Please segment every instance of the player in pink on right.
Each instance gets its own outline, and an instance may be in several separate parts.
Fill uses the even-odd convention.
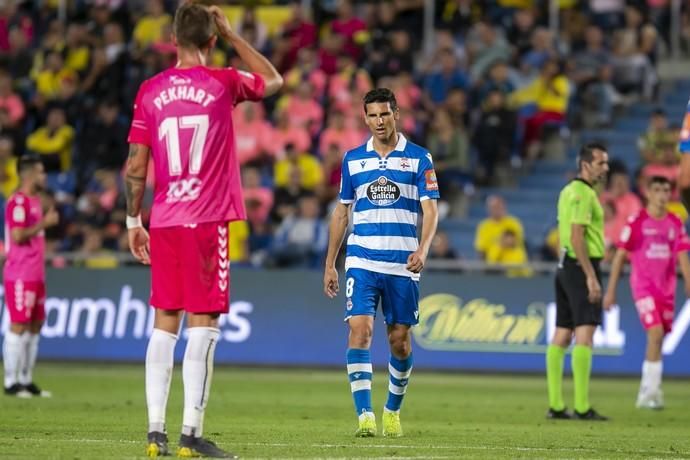
[[[647,188],[647,206],[623,228],[612,265],[608,287],[604,300],[604,308],[608,310],[616,303],[616,287],[624,264],[629,254],[632,267],[630,280],[633,297],[642,325],[647,332],[647,344],[645,360],[643,364],[641,383],[636,404],[637,408],[662,409],[664,404],[661,387],[662,375],[662,345],[664,336],[670,332],[673,324],[676,287],[676,266],[679,261],[685,284],[686,295],[690,295],[690,262],[687,252],[690,248],[690,243],[682,222],[677,216],[667,211],[667,206],[671,196],[671,184],[666,177],[655,176],[651,178]]]
[[[151,77],[140,86],[134,105],[134,113],[128,139],[130,150],[126,168],[127,223],[130,249],[135,257],[143,263],[151,265],[151,304],[155,309],[155,320],[146,355],[146,394],[149,424],[148,430],[147,457],[169,455],[166,425],[166,408],[172,375],[174,350],[183,316],[186,316],[188,337],[183,363],[184,407],[181,433],[177,455],[183,457],[234,458],[233,454],[225,451],[203,437],[203,423],[211,385],[215,347],[220,340],[219,316],[228,312],[230,284],[228,252],[228,222],[246,218],[241,188],[232,115],[233,108],[242,101],[258,101],[277,92],[283,79],[269,61],[232,30],[223,12],[218,8],[187,2],[178,8],[173,25],[173,39],[178,53],[176,66]],[[211,68],[206,66],[219,35],[228,43],[248,67],[249,72],[228,68]],[[143,228],[140,215],[149,160],[153,161],[155,176],[154,198],[151,213],[150,234]]]

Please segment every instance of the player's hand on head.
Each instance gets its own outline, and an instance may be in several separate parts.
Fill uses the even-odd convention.
[[[417,250],[408,256],[406,269],[413,273],[419,273],[424,269],[425,259]]]
[[[148,265],[150,264],[150,252],[149,233],[142,227],[128,229],[128,238],[130,250],[133,256],[142,263]]]
[[[337,270],[331,266],[330,268],[326,268],[324,275],[324,291],[327,296],[332,299],[336,297],[339,291],[338,276]]]
[[[602,290],[599,282],[596,277],[587,277],[588,298],[590,302],[595,303],[601,300],[602,294]]]
[[[217,29],[219,34],[223,36],[232,33],[232,28],[227,17],[222,10],[222,9],[215,5],[208,7],[208,10],[211,14],[214,20]]]

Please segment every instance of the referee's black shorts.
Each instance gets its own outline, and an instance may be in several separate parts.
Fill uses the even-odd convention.
[[[565,256],[557,271],[555,283],[556,291],[556,326],[569,329],[585,325],[600,325],[602,321],[602,302],[591,303],[588,298],[589,294],[587,286],[585,273],[576,259]],[[601,285],[600,259],[590,259],[594,268],[597,278]]]

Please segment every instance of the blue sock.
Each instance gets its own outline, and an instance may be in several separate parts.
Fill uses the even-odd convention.
[[[413,365],[413,358],[411,353],[406,359],[399,359],[391,355],[389,365],[389,371],[390,375],[388,399],[385,408],[390,411],[394,412],[399,411],[406,391]]]
[[[371,395],[372,367],[371,360],[371,355],[369,349],[347,349],[347,369],[352,393],[357,414],[359,415],[365,412],[372,412]]]

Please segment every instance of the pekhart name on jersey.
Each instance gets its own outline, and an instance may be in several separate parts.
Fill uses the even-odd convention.
[[[218,98],[212,94],[208,93],[203,89],[188,85],[180,85],[161,91],[158,96],[154,98],[154,104],[158,110],[162,110],[162,108],[174,101],[185,101],[197,103],[205,107]]]

